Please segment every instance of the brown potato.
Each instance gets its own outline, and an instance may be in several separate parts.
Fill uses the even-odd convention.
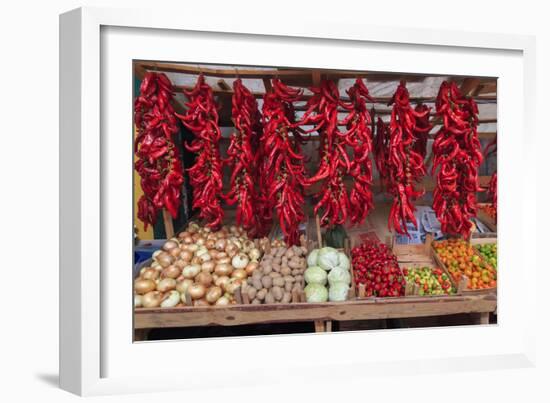
[[[264,276],[261,281],[263,287],[267,288],[271,288],[272,286],[272,278],[269,276]]]
[[[287,291],[285,292],[284,293],[281,302],[284,303],[290,303],[292,299],[292,295],[291,292]]]
[[[267,289],[260,289],[256,294],[256,299],[262,301],[264,300],[267,293]]]
[[[277,277],[273,279],[273,286],[282,287],[283,287],[285,283],[285,279],[281,277]]]
[[[260,279],[256,278],[254,278],[252,283],[253,287],[257,290],[261,290],[263,288],[262,281]]]
[[[280,271],[280,272],[283,276],[287,276],[291,274],[292,272],[292,270],[287,266],[283,266]]]
[[[247,292],[249,300],[251,300],[255,299],[257,292],[256,288],[252,287],[249,287],[247,290]]]
[[[251,304],[257,305],[255,304],[261,304],[261,301],[257,299],[253,299],[251,302]]]
[[[272,273],[273,267],[271,266],[264,266],[262,270],[262,273],[265,275],[269,274],[271,271]]]
[[[283,291],[281,287],[277,286],[273,286],[273,287],[270,292],[273,296],[276,301],[280,301],[282,299],[283,295]]]
[[[265,300],[264,300],[266,304],[271,304],[275,302],[275,299],[272,293],[270,292],[268,292],[265,297]]]
[[[273,272],[269,273],[269,276],[273,278],[277,278],[282,277],[280,273],[276,272]]]
[[[295,277],[288,275],[289,276],[284,276],[283,280],[286,282],[290,282],[292,283],[296,281]]]
[[[288,292],[292,291],[293,285],[293,283],[289,282],[285,282],[284,288],[286,292]]]

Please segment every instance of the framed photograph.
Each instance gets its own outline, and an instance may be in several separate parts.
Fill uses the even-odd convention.
[[[528,366],[533,358],[533,330],[528,320],[536,298],[513,298],[535,271],[533,245],[526,245],[534,215],[520,189],[534,184],[514,168],[514,160],[530,166],[525,144],[530,142],[534,86],[534,41],[533,37],[331,24],[305,19],[299,27],[272,22],[238,22],[219,19],[189,19],[184,24],[175,15],[82,8],[60,16],[61,174],[60,381],[62,388],[81,395],[154,391],[234,385],[247,386],[296,378],[326,379],[371,371],[414,373],[419,367],[441,371]],[[235,371],[214,364],[221,356]]]

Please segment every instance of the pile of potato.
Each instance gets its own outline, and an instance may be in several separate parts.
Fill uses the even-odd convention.
[[[292,301],[293,291],[296,296],[302,293],[304,285],[304,279],[303,274],[307,267],[307,249],[303,246],[293,246],[289,247],[283,246],[276,246],[266,250],[258,268],[253,271],[252,274],[241,287],[241,294],[252,304],[261,304],[288,303]]]

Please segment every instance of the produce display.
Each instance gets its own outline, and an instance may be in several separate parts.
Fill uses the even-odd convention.
[[[154,225],[160,210],[165,207],[172,216],[176,219],[181,202],[181,189],[184,181],[183,174],[183,166],[178,148],[175,143],[174,138],[178,132],[178,128],[174,110],[171,104],[173,93],[172,85],[167,76],[161,73],[147,72],[140,86],[140,95],[136,98],[134,106],[134,120],[137,131],[135,142],[135,155],[138,159],[135,163],[135,168],[140,177],[140,181],[143,194],[139,199],[137,216],[144,224],[146,230],[149,225]]]
[[[303,284],[304,272],[306,268],[306,259],[307,249],[303,246],[298,246],[294,245],[289,247],[284,246],[274,247],[264,254],[258,268],[254,270],[241,289],[242,293],[246,294],[251,304],[261,304],[288,303],[292,301],[294,295],[296,299],[303,290]]]
[[[489,244],[480,244],[475,246],[478,251],[489,264],[496,269],[497,269],[497,244],[495,243],[491,243]]]
[[[352,263],[355,282],[356,286],[365,285],[365,297],[396,297],[405,295],[406,281],[398,264],[396,257],[386,245],[374,240],[368,239],[359,246],[352,248]]]
[[[350,261],[346,254],[331,247],[326,247],[319,249],[315,249],[310,252],[307,258],[307,269],[304,274],[305,281],[307,285],[304,290],[306,297],[306,301],[316,303],[330,301],[344,301],[348,298],[348,294],[351,284]]]
[[[496,221],[497,214],[496,212],[496,208],[491,204],[481,204],[483,205],[478,205],[478,208],[485,212],[490,218]]]
[[[222,187],[222,163],[219,148],[221,134],[218,124],[218,107],[214,100],[212,89],[205,81],[201,73],[194,89],[184,92],[191,101],[185,104],[188,108],[185,115],[176,114],[187,128],[192,131],[195,137],[191,143],[184,146],[190,151],[197,154],[196,160],[193,166],[188,170],[190,182],[193,188],[193,208],[199,209],[199,218],[205,221],[207,226],[213,229],[217,229],[221,226],[224,215],[221,205]]]
[[[304,157],[301,153],[299,133],[296,129],[295,115],[293,103],[300,99],[301,91],[286,86],[279,79],[273,79],[272,83],[273,91],[265,94],[262,111],[263,134],[261,138],[263,160],[261,164],[262,180],[260,186],[262,193],[263,210],[264,215],[262,219],[269,224],[272,219],[272,208],[276,210],[280,227],[285,237],[285,242],[290,245],[297,245],[299,241],[299,224],[305,220],[304,207],[304,190],[307,184],[304,162]]]
[[[432,149],[434,155],[432,174],[437,171],[437,179],[433,199],[433,208],[441,225],[442,232],[451,235],[457,235],[468,238],[472,227],[471,218],[475,217],[477,209],[476,192],[480,191],[478,180],[478,169],[483,159],[481,148],[477,133],[478,119],[478,107],[473,99],[464,97],[454,82],[449,83],[445,81],[441,86],[436,101],[437,114],[443,118],[443,124],[435,138]]]
[[[481,257],[476,252],[473,246],[461,239],[449,239],[441,241],[434,241],[433,246],[439,258],[455,281],[458,285],[463,276],[467,277],[467,289],[474,290],[493,288],[497,285],[497,271]]]
[[[323,185],[317,195],[317,202],[314,208],[315,215],[321,210],[321,225],[328,227],[346,223],[348,216],[352,224],[363,222],[373,205],[372,194],[370,188],[372,177],[372,163],[369,156],[372,148],[371,118],[365,102],[372,100],[366,87],[361,79],[357,79],[354,85],[347,90],[350,102],[341,101],[338,87],[333,80],[322,80],[320,87],[310,88],[314,95],[307,101],[306,110],[299,125],[313,125],[314,127],[306,132],[318,131],[320,138],[320,163],[316,173],[307,181],[310,185],[321,181]],[[348,175],[352,177],[353,185],[349,195],[343,180]],[[344,108],[348,114],[342,121],[338,120],[338,107]],[[347,145],[353,148],[353,159],[348,155]],[[338,125],[346,126],[346,130],[343,134],[339,130]]]
[[[167,308],[182,306],[191,301],[193,306],[225,306],[236,303],[235,293],[258,267],[262,252],[259,248],[259,243],[248,238],[244,229],[233,226],[229,228],[223,227],[215,233],[208,227],[201,227],[195,223],[190,223],[185,231],[179,233],[177,237],[167,240],[162,247],[153,254],[152,264],[141,269],[138,277],[134,282],[134,308]]]
[[[388,156],[386,161],[387,173],[387,190],[393,197],[393,202],[389,213],[388,224],[389,228],[393,228],[397,233],[409,235],[407,228],[407,222],[411,222],[415,228],[418,228],[413,201],[425,193],[416,189],[414,185],[425,175],[426,171],[422,155],[417,152],[414,145],[416,137],[415,133],[429,130],[431,126],[421,127],[416,126],[416,119],[424,117],[429,114],[429,109],[418,112],[410,106],[409,94],[404,82],[402,80],[388,105],[393,105],[389,129],[390,133]]]
[[[449,277],[441,268],[419,267],[411,267],[407,268],[403,268],[403,273],[408,283],[418,285],[418,295],[422,296],[425,295],[448,295],[456,293],[456,289],[453,285]]]
[[[227,153],[226,163],[232,170],[229,193],[223,196],[224,200],[230,205],[236,204],[236,224],[241,225],[247,230],[258,235],[263,234],[265,229],[257,218],[259,214],[258,207],[258,196],[255,188],[256,170],[255,156],[261,134],[261,117],[256,100],[252,93],[243,85],[241,79],[236,79],[233,85],[234,94],[232,98],[232,117],[235,127]]]

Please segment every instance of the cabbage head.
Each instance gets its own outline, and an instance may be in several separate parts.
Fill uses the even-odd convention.
[[[341,301],[345,301],[347,298],[349,287],[347,283],[339,282],[335,282],[330,285],[329,293],[328,295],[329,301],[334,301],[336,302]]]
[[[309,284],[305,287],[304,291],[306,296],[306,301],[309,303],[315,303],[326,302],[328,299],[328,292],[327,288],[320,284],[312,283],[314,284]]]
[[[324,270],[317,266],[312,266],[314,267],[309,267],[304,273],[304,278],[306,282],[306,283],[310,284],[317,283],[315,284],[325,285],[327,282],[327,274]]]
[[[307,263],[308,267],[317,266],[318,259],[319,249],[313,249],[310,253],[307,258]]]
[[[317,264],[324,270],[329,271],[334,267],[338,266],[339,260],[339,252],[335,249],[331,247],[325,247],[320,249],[318,255],[318,260]]]
[[[351,276],[349,271],[341,267],[337,267],[335,268],[329,272],[328,277],[328,281],[331,287],[333,283],[341,282],[346,284],[350,284],[351,282]]]
[[[342,268],[349,271],[351,266],[350,263],[349,257],[344,253],[343,252],[339,252],[338,254],[339,256],[339,260],[338,267]]]

